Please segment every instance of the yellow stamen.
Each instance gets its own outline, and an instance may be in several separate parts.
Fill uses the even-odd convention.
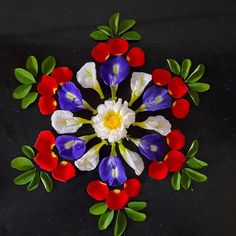
[[[67,165],[67,161],[61,161],[61,165],[66,166]]]
[[[120,189],[114,189],[114,191],[113,189],[114,193],[120,193]]]
[[[105,116],[103,120],[104,124],[105,127],[109,129],[115,129],[120,127],[121,125],[122,118],[120,114],[116,112],[112,111],[109,111]]]
[[[156,145],[150,145],[150,148],[152,152],[156,152],[158,148]]]

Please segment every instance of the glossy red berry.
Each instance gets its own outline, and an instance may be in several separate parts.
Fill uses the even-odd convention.
[[[109,58],[110,54],[110,49],[109,44],[101,42],[103,43],[98,43],[93,49],[91,52],[91,56],[95,59],[94,60],[100,63],[103,63],[104,62]]]
[[[179,99],[175,101],[172,105],[172,112],[175,117],[181,119],[185,118],[189,113],[190,111],[190,102],[188,100],[184,99]]]
[[[136,67],[144,65],[145,61],[145,55],[144,51],[140,48],[139,47],[135,47],[133,48],[128,52],[127,57],[127,61],[128,61],[130,66],[132,67]]]
[[[171,96],[175,98],[180,98],[184,96],[188,91],[188,87],[183,80],[183,79],[177,76],[170,79],[170,80],[168,84],[168,91]]]
[[[167,85],[171,78],[171,73],[167,70],[159,68],[155,69],[152,73],[152,79],[154,83],[160,86],[164,86]]]
[[[154,179],[158,180],[162,180],[166,178],[168,174],[168,169],[165,163],[163,162],[159,162],[155,161],[150,164],[149,163],[148,172],[149,176]]]
[[[122,38],[111,38],[108,42],[108,44],[110,48],[110,53],[114,56],[122,55],[126,53],[129,47],[128,41],[126,39]]]
[[[185,137],[181,131],[179,130],[172,130],[166,137],[167,143],[170,148],[174,150],[178,150],[183,148],[185,144]]]

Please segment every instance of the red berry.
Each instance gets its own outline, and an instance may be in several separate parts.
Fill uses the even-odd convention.
[[[51,75],[57,82],[58,84],[62,85],[64,83],[72,80],[73,74],[72,70],[68,67],[57,67],[52,71]]]
[[[154,83],[160,86],[165,86],[169,82],[171,78],[171,74],[168,70],[162,69],[158,69],[160,68],[156,69],[155,69],[152,74],[152,79]]]
[[[128,203],[129,197],[127,193],[123,190],[116,189],[110,192],[109,193],[106,199],[106,204],[107,204],[109,209],[112,210],[118,210],[124,208],[127,203]]]
[[[44,95],[40,97],[38,105],[39,107],[40,113],[44,115],[49,115],[51,114],[56,110],[57,104],[56,100],[52,97],[50,96]]]
[[[188,114],[190,110],[190,102],[188,100],[184,99],[179,99],[175,101],[172,105],[172,112],[175,117],[181,119],[185,118]]]
[[[106,199],[107,195],[108,195],[109,191],[107,184],[101,181],[97,180],[90,182],[88,186],[87,187],[87,191],[90,196],[96,200],[101,201],[105,199]]]
[[[93,49],[91,52],[91,54],[95,61],[100,62],[98,63],[102,63],[104,62],[109,58],[110,54],[110,49],[109,44],[101,42],[103,43],[98,43]]]
[[[135,47],[133,48],[128,52],[127,57],[127,61],[128,61],[130,66],[135,67],[141,66],[144,65],[145,61],[145,55],[144,51],[140,48],[139,47]]]
[[[174,77],[169,81],[168,86],[168,91],[171,96],[175,98],[180,98],[184,96],[188,91],[188,87],[185,83],[181,78],[176,76],[177,77]]]
[[[176,172],[180,171],[182,167],[185,162],[186,159],[184,154],[182,152],[175,150],[171,150],[173,151],[168,152],[165,157],[164,162],[167,166],[168,170],[171,172]]]
[[[159,162],[155,161],[151,163],[148,168],[148,173],[150,177],[155,179],[158,180],[162,180],[166,178],[168,174],[168,169],[165,163],[163,162]]]
[[[46,150],[48,151],[40,151],[36,156],[34,159],[34,160],[38,165],[40,168],[46,171],[51,171],[56,167],[58,162],[58,158],[55,154],[55,153],[50,150]]]
[[[178,150],[184,147],[185,143],[185,137],[181,131],[179,130],[172,130],[166,137],[167,143],[170,148],[174,150]]]
[[[39,151],[47,151],[52,150],[55,144],[55,137],[52,132],[48,130],[45,130],[40,132],[34,145],[35,148]]]
[[[43,95],[47,95],[51,96],[54,95],[57,90],[58,86],[57,82],[53,77],[49,76],[43,76],[41,80],[38,84],[37,89],[39,94]]]
[[[62,182],[66,182],[71,179],[76,175],[76,171],[74,166],[69,162],[65,161],[61,161],[52,171],[52,174],[53,178],[57,180]]]
[[[134,197],[138,196],[141,190],[141,183],[138,179],[134,178],[132,178],[128,180],[124,183],[124,189],[129,196],[130,197]]]
[[[128,41],[126,39],[122,38],[112,38],[108,41],[108,45],[110,46],[110,53],[114,56],[122,55],[126,53],[129,47]]]

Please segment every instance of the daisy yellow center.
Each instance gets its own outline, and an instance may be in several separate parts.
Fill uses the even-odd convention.
[[[122,118],[120,114],[116,112],[112,111],[109,111],[105,116],[103,119],[104,125],[106,128],[111,129],[115,129],[120,127],[121,125]]]

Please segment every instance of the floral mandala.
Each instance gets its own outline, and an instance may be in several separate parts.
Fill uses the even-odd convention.
[[[15,68],[15,77],[21,84],[13,91],[13,98],[22,100],[22,109],[25,109],[39,98],[38,105],[40,113],[44,115],[51,115],[51,124],[54,132],[47,130],[41,131],[34,145],[37,152],[29,145],[22,146],[22,151],[26,157],[18,157],[12,160],[11,167],[24,172],[14,179],[15,185],[23,185],[28,184],[27,191],[33,191],[38,187],[41,180],[47,192],[52,192],[53,184],[50,173],[55,180],[66,182],[75,177],[78,171],[91,171],[98,168],[100,178],[89,183],[87,187],[88,194],[94,199],[100,202],[93,205],[89,210],[91,214],[99,216],[98,226],[100,230],[105,230],[111,223],[117,210],[114,235],[122,235],[126,228],[128,218],[134,221],[142,221],[146,220],[146,214],[141,212],[148,204],[144,201],[131,201],[141,193],[141,183],[137,177],[127,178],[124,162],[132,168],[136,176],[141,175],[145,169],[143,158],[149,159],[148,174],[152,179],[163,180],[171,173],[171,185],[175,190],[188,189],[192,181],[205,182],[208,178],[197,170],[206,167],[207,163],[196,158],[200,143],[195,139],[186,154],[181,151],[185,144],[185,135],[178,129],[173,129],[173,125],[162,115],[149,116],[146,120],[137,121],[137,114],[141,112],[151,112],[169,109],[174,117],[178,119],[184,119],[190,111],[190,101],[185,97],[189,95],[195,105],[199,105],[199,94],[206,91],[211,87],[206,83],[197,82],[203,77],[205,67],[201,64],[189,75],[191,67],[191,59],[185,59],[180,66],[178,62],[172,59],[167,59],[169,70],[156,67],[151,74],[135,71],[136,67],[144,66],[145,60],[145,53],[140,47],[131,47],[129,41],[136,41],[141,39],[141,35],[132,30],[136,22],[130,19],[119,22],[119,12],[111,16],[108,26],[104,25],[98,26],[96,31],[92,32],[90,36],[95,40],[100,41],[91,51],[91,56],[95,62],[87,62],[78,71],[76,75],[77,83],[71,82],[74,76],[69,67],[56,67],[56,60],[51,55],[44,60],[41,65],[42,76],[40,82],[36,82],[38,75],[38,60],[33,56],[28,57],[25,68]],[[83,89],[94,89],[100,97],[100,104],[94,109],[83,97]],[[119,84],[130,78],[130,87],[131,93],[129,101],[116,96]],[[94,133],[78,137],[79,129],[84,124],[92,125]],[[143,130],[141,138],[134,137],[129,134],[130,126],[137,126]],[[111,96],[106,99],[100,85],[102,81],[111,91]],[[83,108],[91,111],[91,119],[86,119],[78,115]],[[110,156],[99,156],[100,149],[104,146],[110,149]],[[131,150],[125,146],[127,141],[137,146],[137,151]],[[93,139],[98,139],[98,143],[88,149],[86,144]],[[133,104],[138,100],[142,100],[142,105],[134,111]]]

